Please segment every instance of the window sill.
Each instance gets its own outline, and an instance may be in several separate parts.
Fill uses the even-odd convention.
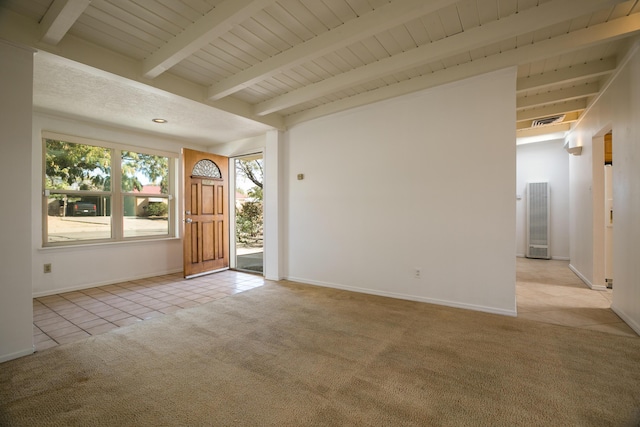
[[[100,242],[84,243],[64,245],[54,246],[42,246],[37,249],[39,252],[60,251],[66,250],[69,251],[74,251],[78,249],[82,249],[84,250],[94,248],[101,248],[125,246],[134,246],[139,245],[141,246],[152,245],[160,243],[172,243],[176,241],[181,241],[182,239],[178,237],[166,237],[166,238],[132,240],[127,240],[104,242]]]

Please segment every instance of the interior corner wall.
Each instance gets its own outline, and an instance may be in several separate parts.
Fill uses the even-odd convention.
[[[155,136],[42,113],[33,113],[32,153],[29,168],[33,185],[29,192],[31,210],[30,225],[34,231],[31,240],[33,283],[33,296],[40,296],[177,272],[182,271],[182,242],[180,238],[140,241],[117,242],[106,244],[91,244],[74,246],[42,248],[42,130],[144,148],[149,148],[174,153],[178,159],[182,147],[205,151],[205,147],[182,141]],[[43,266],[46,262],[52,264],[52,272],[47,274],[43,273]],[[176,189],[178,204],[181,200],[181,188]],[[181,175],[181,167],[178,167],[176,173]],[[183,209],[178,205],[178,212]]]
[[[32,309],[31,239],[32,231],[28,211],[32,194],[31,159],[32,106],[33,54],[32,50],[13,45],[0,40],[0,94],[0,181],[4,184],[3,193],[4,204],[0,232],[2,239],[2,255],[0,259],[0,362],[19,357],[33,352]]]
[[[286,203],[287,275],[289,279],[319,285],[510,315],[515,315],[515,128],[515,69],[511,68],[347,111],[301,124],[287,131],[285,145],[287,198]]]
[[[637,259],[640,252],[640,169],[640,94],[640,42],[637,42],[628,56],[628,60],[611,84],[591,107],[569,136],[574,145],[583,145],[582,155],[570,157],[571,204],[571,264],[573,269],[586,280],[592,280],[594,268],[593,223],[593,203],[591,193],[593,183],[593,150],[592,139],[610,127],[613,133],[613,201],[614,205],[613,246],[613,274],[614,280],[612,309],[637,332],[640,333],[640,264]]]
[[[516,147],[516,162],[517,176],[516,193],[518,197],[516,201],[516,255],[522,257],[526,255],[526,183],[531,182],[548,182],[550,190],[550,247],[552,259],[570,260],[569,239],[569,155],[563,148],[564,140],[555,140],[544,142],[520,145]]]

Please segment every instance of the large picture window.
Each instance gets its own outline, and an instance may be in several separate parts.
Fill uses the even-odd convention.
[[[138,148],[117,146],[104,143],[54,135],[44,135],[44,146],[44,246],[53,246],[94,242],[167,237],[174,236],[173,217],[173,174],[175,157]]]

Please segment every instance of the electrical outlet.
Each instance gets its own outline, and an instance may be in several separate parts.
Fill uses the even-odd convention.
[[[52,264],[48,263],[46,264],[44,264],[44,273],[51,273],[52,271]]]
[[[416,268],[414,274],[414,278],[418,279],[419,278],[421,277],[421,270],[420,268]]]

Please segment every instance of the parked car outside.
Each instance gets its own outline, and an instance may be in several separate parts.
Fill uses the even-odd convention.
[[[78,202],[74,202],[72,206],[72,211],[74,216],[96,216],[97,214],[96,204],[89,202],[84,202],[80,201]]]

